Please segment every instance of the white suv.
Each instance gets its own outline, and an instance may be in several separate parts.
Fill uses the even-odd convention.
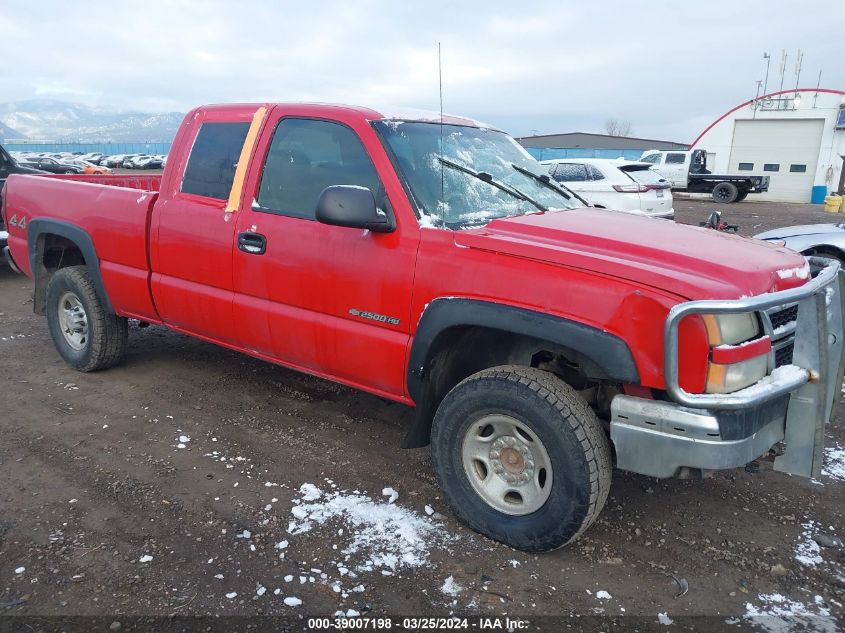
[[[541,163],[548,166],[550,176],[585,199],[592,205],[618,211],[646,215],[652,217],[674,219],[673,200],[669,181],[652,169],[649,163],[630,161],[619,159],[572,159],[541,160]]]

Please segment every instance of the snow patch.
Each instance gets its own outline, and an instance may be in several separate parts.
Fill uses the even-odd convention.
[[[808,279],[810,275],[810,271],[809,264],[806,263],[802,266],[793,268],[777,270],[777,274],[780,279],[789,279],[793,277],[800,279]]]
[[[611,594],[610,593],[604,590],[599,590],[601,591],[596,592],[596,598],[600,600],[608,600],[612,598]]]
[[[664,612],[665,613],[658,613],[658,621],[661,625],[665,625],[667,626],[672,625],[674,621],[670,618],[668,614]]]
[[[824,462],[822,470],[822,475],[840,481],[845,481],[845,448],[838,445],[834,445],[824,449]]]
[[[153,556],[147,554],[140,556],[139,561],[141,563],[145,563],[149,562],[153,560]]]
[[[454,579],[453,576],[449,576],[444,582],[441,587],[441,591],[445,594],[453,597],[458,595],[463,589]]]
[[[801,525],[803,528],[801,540],[796,547],[795,552],[795,559],[805,566],[816,566],[824,561],[820,554],[820,546],[813,539],[813,534],[818,531],[818,526],[815,521],[810,521]]]
[[[435,546],[442,545],[454,538],[430,518],[421,516],[414,511],[389,502],[377,501],[363,493],[336,491],[323,491],[312,484],[306,483],[299,490],[302,497],[292,509],[292,517],[288,526],[288,533],[295,535],[304,534],[320,526],[331,524],[333,531],[342,525],[337,535],[350,539],[342,551],[347,566],[358,571],[373,571],[378,569],[389,574],[406,567],[419,567],[427,561],[430,549]]]
[[[286,597],[283,601],[285,605],[292,607],[296,607],[301,605],[303,601],[298,598],[294,597]]]
[[[830,614],[830,610],[824,606],[824,601],[821,596],[815,596],[813,603],[809,605],[787,598],[780,594],[760,594],[757,599],[762,603],[759,607],[747,602],[744,619],[767,633],[838,633],[838,628],[835,618]]]
[[[382,495],[389,496],[388,503],[392,504],[398,499],[399,495],[397,491],[391,487],[387,487],[382,490]]]

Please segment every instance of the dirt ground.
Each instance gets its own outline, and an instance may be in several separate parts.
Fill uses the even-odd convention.
[[[544,555],[527,555],[485,539],[460,525],[445,505],[433,477],[428,449],[399,449],[410,409],[155,327],[130,326],[129,352],[123,365],[101,373],[79,374],[62,362],[51,343],[45,319],[32,314],[29,280],[0,266],[0,575],[0,630],[12,615],[31,616],[24,631],[77,615],[105,616],[104,630],[126,629],[129,616],[277,615],[295,618],[317,615],[428,615],[511,616],[613,616],[615,620],[573,620],[597,629],[664,627],[670,621],[695,628],[835,631],[845,603],[845,527],[845,481],[835,478],[835,463],[818,482],[774,473],[766,461],[758,472],[726,471],[704,481],[657,480],[616,470],[609,501],[598,522],[573,546]],[[732,206],[677,199],[678,221],[696,223],[716,207],[746,235],[776,226],[831,220],[816,206],[743,202]],[[840,407],[827,438],[830,447],[845,447],[845,408]],[[562,630],[559,623],[538,618],[534,624],[544,630]],[[742,619],[754,613],[784,617]]]

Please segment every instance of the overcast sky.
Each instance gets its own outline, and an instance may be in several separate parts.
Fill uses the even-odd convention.
[[[773,54],[768,88],[778,89],[780,50],[789,51],[785,87],[794,87],[796,49],[804,49],[801,85],[814,88],[822,69],[822,86],[845,88],[845,27],[841,2],[805,0],[799,3],[748,0],[527,2],[488,0],[484,2],[355,0],[345,2],[219,1],[209,0],[105,2],[6,0],[0,6],[0,37],[6,57],[0,79],[0,102],[49,97],[93,105],[153,111],[181,111],[208,102],[306,100],[437,109],[438,105],[437,42],[442,42],[444,110],[480,119],[518,135],[575,131],[602,132],[606,118],[629,119],[635,136],[690,142],[714,117],[754,95],[757,81],[765,75],[764,50]]]

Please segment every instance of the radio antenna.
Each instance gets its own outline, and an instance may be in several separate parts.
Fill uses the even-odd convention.
[[[438,40],[438,68],[439,90],[440,122],[440,154],[442,155],[444,151],[443,144],[443,100],[442,77],[442,67],[441,44]],[[445,178],[444,174],[445,170],[445,166],[441,161],[441,212],[445,214]]]

